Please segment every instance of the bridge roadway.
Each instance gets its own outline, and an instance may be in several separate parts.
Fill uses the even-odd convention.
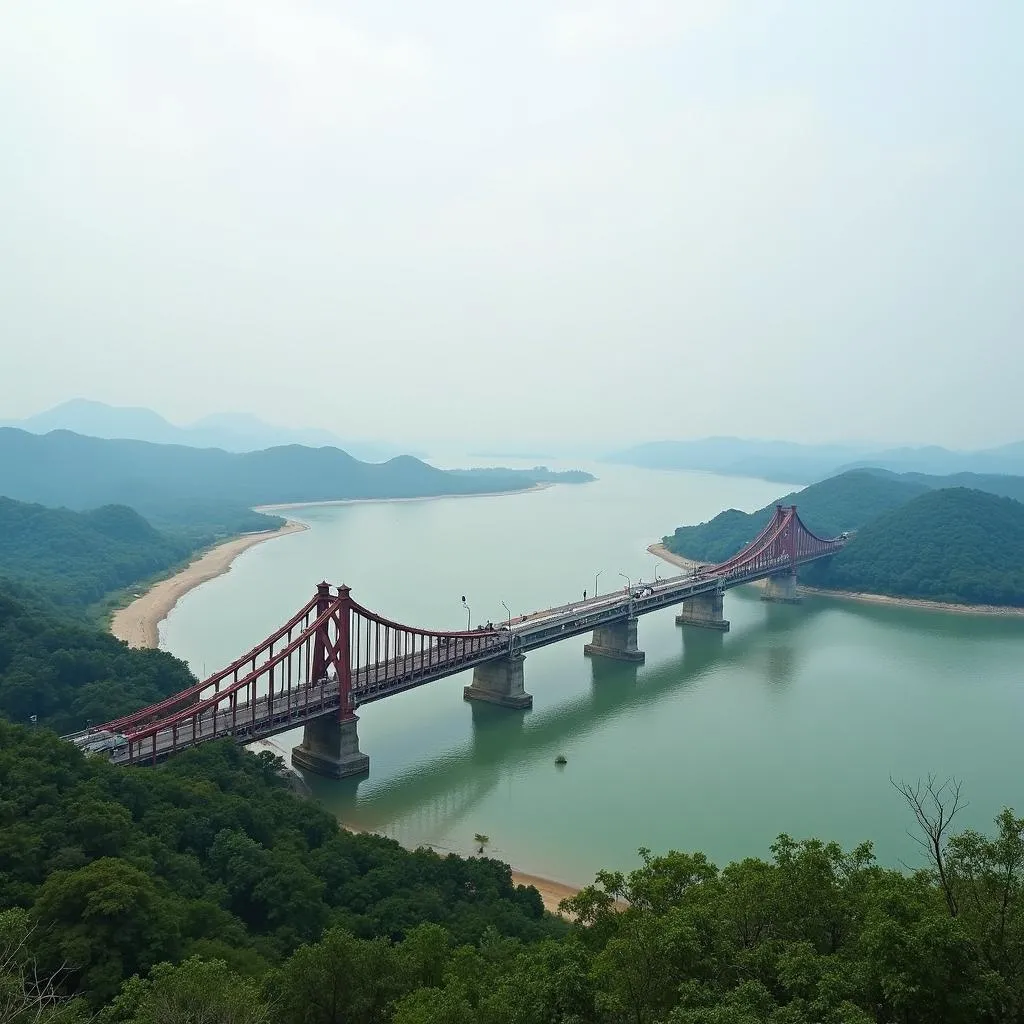
[[[790,568],[789,560],[783,557],[755,569],[720,575],[685,573],[596,597],[560,605],[513,619],[510,624],[481,636],[482,645],[467,651],[462,643],[454,642],[454,653],[436,643],[420,654],[392,659],[360,669],[351,679],[354,708],[467,670],[502,657],[532,651],[615,622],[658,611],[691,598],[753,582]],[[258,697],[253,706],[239,701],[233,709],[207,710],[180,723],[176,730],[169,726],[152,737],[141,738],[133,744],[135,760],[159,761],[200,741],[231,736],[242,743],[286,732],[338,709],[339,690],[336,678],[294,687],[287,693],[275,693],[272,707],[266,694]],[[127,743],[115,747],[109,757],[114,764],[131,763]],[[633,597],[638,589],[652,591],[647,597]],[[815,560],[809,556],[796,564]]]

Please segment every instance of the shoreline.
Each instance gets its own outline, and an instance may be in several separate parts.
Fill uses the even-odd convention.
[[[111,619],[110,633],[133,648],[157,648],[159,644],[159,626],[167,617],[181,598],[200,585],[228,572],[234,560],[244,551],[266,541],[308,529],[306,524],[292,520],[278,529],[245,534],[223,542],[199,554],[183,569],[171,576],[155,583],[129,604],[115,611]]]
[[[159,648],[159,626],[167,617],[181,598],[200,585],[229,571],[235,558],[256,544],[310,528],[307,523],[289,519],[286,524],[278,529],[246,534],[229,539],[201,553],[179,572],[155,583],[124,607],[116,610],[111,617],[109,629],[112,635],[134,648]],[[253,506],[256,512],[277,512],[326,505],[362,504],[423,501],[427,500],[515,495],[534,492],[555,486],[554,481],[539,481],[527,488],[497,492],[460,493],[402,498],[358,498]]]
[[[399,503],[426,501],[442,499],[507,496],[531,493],[556,486],[556,481],[538,481],[528,487],[514,490],[473,492],[464,492],[406,497],[360,498],[333,499],[254,506],[253,511],[270,513],[282,510],[293,510],[319,506],[328,506],[358,504]]]
[[[540,893],[545,909],[552,913],[565,917],[570,917],[559,910],[560,901],[576,895],[582,887],[517,870],[510,865],[513,885],[534,886]],[[246,745],[246,749],[258,749],[262,751],[270,751],[284,760],[288,771],[301,781],[302,786],[310,799],[315,799],[297,770],[291,766],[289,753],[270,738],[256,741]],[[336,819],[340,828],[352,833],[378,835],[385,838],[393,838],[385,832],[375,832],[348,824],[340,819]],[[469,855],[444,848],[433,847],[427,844],[427,848],[454,853],[465,858]]]
[[[1015,606],[973,605],[958,603],[946,603],[925,599],[829,589],[798,584],[798,591],[807,594],[865,603],[943,612],[955,614],[1009,617],[1024,617],[1024,608]],[[670,552],[660,543],[648,545],[647,552],[680,568],[689,569],[703,563]]]

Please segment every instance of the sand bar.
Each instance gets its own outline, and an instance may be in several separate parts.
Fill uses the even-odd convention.
[[[356,498],[334,499],[255,506],[253,511],[272,514],[283,511],[320,506],[420,502],[440,499],[494,497],[527,494],[555,486],[557,481],[539,481],[527,487],[511,490],[500,491],[466,492],[408,497]]]
[[[960,614],[1019,617],[1024,616],[1024,608],[1013,606],[976,605],[949,603],[921,599],[836,590],[806,586],[801,584],[798,588],[800,592],[810,594],[875,604]],[[669,551],[661,544],[652,544],[646,549],[652,554],[680,568],[691,569],[698,565],[707,563],[697,562]]]
[[[235,558],[245,550],[265,541],[307,529],[307,525],[296,521],[290,521],[278,529],[247,534],[220,544],[197,557],[184,569],[170,578],[158,582],[124,608],[117,610],[112,617],[110,629],[113,635],[134,648],[156,648],[159,644],[159,626],[183,596],[196,587],[227,572]]]

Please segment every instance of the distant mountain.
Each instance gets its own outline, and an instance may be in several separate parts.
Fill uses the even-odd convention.
[[[233,452],[245,452],[292,444],[314,447],[330,446],[342,448],[358,458],[368,461],[382,461],[400,454],[417,455],[421,453],[374,441],[343,440],[326,430],[285,428],[269,424],[250,414],[225,413],[210,415],[184,427],[173,424],[152,410],[140,407],[123,407],[77,398],[25,419],[3,423],[38,435],[57,430],[66,430],[87,436],[109,439],[129,439],[161,444],[176,444],[202,448],[218,448]]]
[[[749,514],[735,509],[725,510],[706,523],[678,527],[662,541],[670,551],[688,558],[710,562],[723,561],[742,549],[768,522],[777,504],[797,505],[801,519],[808,528],[820,536],[831,537],[846,531],[857,531],[880,516],[929,491],[967,486],[997,496],[1024,497],[1024,478],[965,474],[944,477],[921,474],[898,475],[886,470],[859,469],[851,470],[782,496],[763,508]]]
[[[354,498],[395,498],[484,493],[527,489],[540,479],[573,482],[594,479],[587,474],[558,474],[542,469],[445,472],[410,456],[400,456],[381,464],[365,463],[334,447],[312,448],[292,445],[245,453],[128,440],[91,438],[63,430],[39,435],[12,428],[0,428],[0,491],[13,499],[82,510],[110,503],[127,505],[161,524],[190,522],[197,517],[209,519],[210,509],[242,509],[254,506]]]
[[[728,437],[714,437],[691,441],[661,441],[642,444],[605,456],[602,461],[648,468],[704,471],[796,483],[810,483],[853,468],[879,468],[901,473],[914,472],[941,475],[965,472],[989,474],[1024,474],[1024,442],[973,452],[954,452],[937,446],[892,448],[883,446],[833,445],[808,445],[789,442],[747,440]]]

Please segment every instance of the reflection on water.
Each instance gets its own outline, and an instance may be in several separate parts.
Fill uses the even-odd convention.
[[[915,860],[905,814],[888,777],[951,773],[964,778],[971,805],[964,823],[984,827],[1001,805],[1015,803],[1024,760],[1018,739],[1024,705],[1020,667],[1024,660],[1024,621],[966,616],[810,597],[800,606],[764,604],[751,586],[726,594],[730,633],[675,627],[673,610],[643,617],[638,638],[648,657],[644,666],[584,657],[580,638],[529,654],[524,668],[534,710],[519,712],[462,701],[463,675],[363,708],[359,725],[361,746],[371,757],[371,775],[363,781],[308,779],[316,798],[353,826],[383,831],[407,843],[470,852],[475,831],[491,836],[491,851],[530,872],[585,882],[597,868],[635,865],[637,847],[703,849],[718,861],[765,853],[778,832],[834,838],[847,845],[873,838],[884,861]],[[460,594],[467,593],[476,620],[502,616],[500,601],[525,611],[592,586],[595,573],[653,577],[653,564],[644,546],[677,523],[707,518],[723,506],[758,507],[784,489],[762,482],[598,467],[599,483],[508,497],[318,508],[303,511],[313,529],[247,551],[231,573],[188,595],[166,624],[167,646],[196,665],[228,662],[299,607],[320,578],[351,584],[360,602],[402,621],[431,626],[461,625]],[[300,738],[297,732],[277,739],[286,750]]]

